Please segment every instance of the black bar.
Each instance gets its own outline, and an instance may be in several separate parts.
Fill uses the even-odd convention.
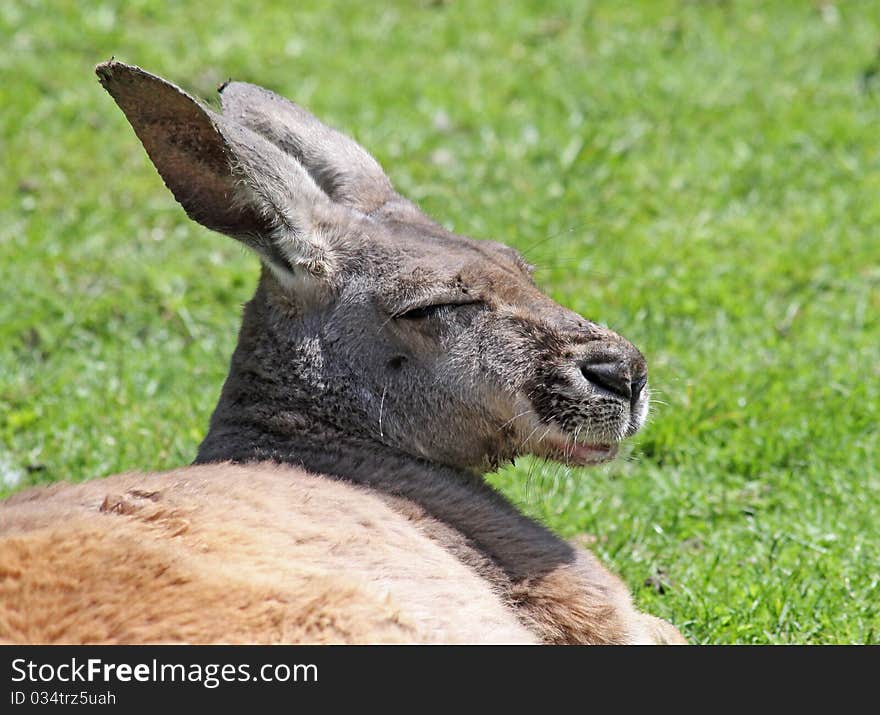
[[[191,704],[236,707],[283,703],[292,708],[352,703],[371,704],[414,701],[466,705],[476,692],[499,704],[506,699],[521,705],[529,699],[568,709],[564,702],[586,708],[608,697],[622,705],[640,701],[681,705],[705,688],[729,704],[750,702],[750,693],[764,704],[782,694],[788,707],[809,687],[813,706],[825,683],[851,701],[860,685],[873,685],[880,662],[880,649],[836,647],[634,647],[447,647],[205,646],[0,646],[0,662],[7,691],[0,696],[0,712],[8,713],[36,704],[67,706],[105,704],[127,710],[149,706]],[[875,674],[860,679],[859,671]]]

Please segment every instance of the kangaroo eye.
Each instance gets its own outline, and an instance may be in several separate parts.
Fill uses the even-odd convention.
[[[416,307],[399,314],[394,317],[398,319],[413,321],[418,321],[437,316],[449,311],[471,305],[477,304],[481,301],[471,301],[462,303],[440,303]]]
[[[437,313],[448,306],[448,304],[436,304],[438,305],[433,305],[418,307],[407,311],[397,316],[399,319],[410,320],[421,320],[426,318],[429,316]]]

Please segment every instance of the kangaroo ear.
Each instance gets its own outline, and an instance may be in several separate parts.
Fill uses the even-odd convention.
[[[409,204],[395,192],[390,181],[377,161],[354,140],[327,126],[303,108],[264,88],[244,82],[230,82],[220,88],[222,110],[225,117],[260,134],[304,166],[318,185],[335,201],[352,207],[364,213],[371,213],[393,204]]]
[[[325,233],[339,211],[297,160],[254,132],[211,110],[176,86],[139,68],[112,61],[95,67],[100,81],[125,114],[165,183],[192,219],[209,228],[234,237],[259,253],[275,273],[326,275],[332,267],[333,256]]]

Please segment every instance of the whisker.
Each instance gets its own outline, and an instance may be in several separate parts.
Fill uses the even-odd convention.
[[[526,248],[520,250],[522,254],[527,257],[529,253],[537,247],[546,243],[566,233],[571,233],[584,228],[589,225],[588,221],[583,223],[560,230],[541,239]]]
[[[382,426],[383,417],[384,403],[387,392],[387,382],[383,389],[382,396],[380,402],[380,407],[378,421],[379,432],[380,438],[384,439],[383,424]]]
[[[542,262],[534,264],[535,272],[545,271],[560,268],[581,264],[583,259],[576,258],[570,259],[561,259],[548,263]],[[580,274],[586,277],[591,277],[609,280],[613,277],[611,273],[590,269],[582,269]]]
[[[515,415],[499,427],[496,431],[500,431],[509,425],[515,420],[530,413],[534,413],[534,409],[526,409],[526,410],[516,415]]]
[[[518,451],[522,450],[532,437],[535,433],[542,425],[539,423],[520,444]],[[546,430],[544,435],[546,437]],[[549,426],[548,429],[549,431]]]

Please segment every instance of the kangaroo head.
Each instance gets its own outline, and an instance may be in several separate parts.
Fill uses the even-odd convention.
[[[302,108],[258,86],[235,82],[221,88],[221,113],[210,109],[175,86],[140,69],[111,61],[96,68],[101,82],[126,115],[167,186],[194,221],[239,240],[259,255],[264,267],[256,295],[248,304],[232,368],[199,459],[241,459],[282,454],[285,440],[311,441],[332,450],[334,440],[353,441],[370,449],[391,449],[434,462],[474,471],[492,467],[526,453],[582,466],[613,458],[618,442],[641,428],[647,413],[646,364],[640,352],[622,337],[556,304],[535,286],[528,263],[516,251],[500,243],[463,237],[443,229],[397,193],[377,162],[354,141],[324,125]]]

